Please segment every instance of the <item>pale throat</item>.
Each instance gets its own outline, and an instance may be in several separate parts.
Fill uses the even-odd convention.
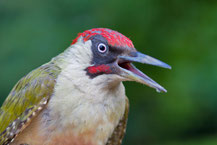
[[[123,116],[125,109],[125,92],[123,84],[119,83],[116,87],[108,88],[109,91],[102,90],[107,88],[101,88],[101,90],[96,90],[98,89],[91,86],[93,86],[90,82],[89,86],[84,84],[82,89],[78,86],[70,82],[70,81],[63,77],[63,78],[57,81],[64,82],[64,84],[56,88],[55,94],[50,101],[48,106],[49,110],[53,110],[50,113],[51,120],[57,120],[51,123],[51,125],[57,126],[58,130],[60,134],[67,129],[71,133],[76,136],[82,136],[83,133],[90,132],[89,136],[85,136],[86,140],[91,140],[94,144],[98,145],[104,144],[108,139]],[[64,89],[60,87],[64,85]],[[91,90],[93,92],[87,92]],[[83,90],[86,89],[86,91]]]
[[[42,118],[43,122],[46,122],[50,124],[43,125],[41,126],[46,128],[45,133],[51,128],[55,127],[56,129],[52,130],[54,134],[59,134],[63,133],[66,129],[75,136],[80,136],[86,132],[90,132],[89,137],[85,136],[86,139],[89,140],[97,145],[105,144],[107,140],[111,135],[120,120],[123,116],[125,109],[125,89],[121,81],[117,76],[108,74],[99,76],[93,79],[89,78],[84,70],[89,64],[88,62],[87,64],[88,58],[92,55],[88,54],[83,54],[86,56],[84,60],[78,60],[83,63],[79,65],[75,63],[79,61],[74,62],[70,62],[77,58],[69,58],[72,60],[67,60],[69,63],[64,66],[66,66],[62,71],[57,79],[53,96],[52,96],[48,105],[49,114],[48,118]],[[84,50],[83,52],[89,52]],[[85,49],[85,47],[81,48]]]

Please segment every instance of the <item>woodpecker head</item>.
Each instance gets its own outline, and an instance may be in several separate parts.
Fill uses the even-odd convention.
[[[88,77],[93,80],[101,76],[107,76],[115,78],[114,80],[119,81],[135,81],[146,85],[156,89],[159,92],[166,92],[166,90],[161,86],[146,75],[135,67],[131,62],[136,62],[148,64],[158,66],[165,68],[171,68],[169,65],[163,62],[149,56],[141,53],[136,50],[131,40],[125,36],[118,32],[105,28],[97,28],[93,29],[87,30],[79,34],[77,38],[72,42],[72,46],[74,46],[77,48],[71,47],[72,50],[77,51],[76,54],[77,59],[72,61],[76,61],[80,63],[87,63],[82,68],[85,72]],[[108,80],[103,80],[106,81]]]

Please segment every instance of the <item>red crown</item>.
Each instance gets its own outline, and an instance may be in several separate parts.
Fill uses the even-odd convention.
[[[134,46],[131,40],[125,36],[118,32],[107,28],[95,28],[93,29],[87,30],[82,33],[79,33],[77,38],[73,40],[72,44],[75,44],[77,42],[78,38],[80,38],[82,36],[84,41],[90,40],[89,39],[90,37],[96,35],[102,35],[107,41],[109,45],[114,46],[123,47],[127,47],[134,48]]]

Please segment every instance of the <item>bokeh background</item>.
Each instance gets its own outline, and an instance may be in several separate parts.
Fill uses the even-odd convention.
[[[12,88],[19,79],[33,69],[48,61],[68,47],[77,34],[87,29],[98,27],[107,27],[118,31],[126,35],[133,41],[136,48],[140,51],[164,61],[171,65],[174,69],[168,70],[151,66],[136,64],[140,69],[165,87],[169,93],[159,94],[154,90],[143,85],[132,82],[125,83],[127,92],[131,105],[127,133],[123,145],[217,145],[217,0],[211,0],[118,0],[101,1],[93,0],[82,0],[78,1],[68,0],[36,0],[32,1],[28,0],[11,1],[7,0],[0,0],[0,105],[4,100]]]

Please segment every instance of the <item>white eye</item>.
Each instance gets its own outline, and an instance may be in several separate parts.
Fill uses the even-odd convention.
[[[105,44],[101,43],[98,45],[98,51],[101,53],[105,53],[107,50],[107,46]]]

